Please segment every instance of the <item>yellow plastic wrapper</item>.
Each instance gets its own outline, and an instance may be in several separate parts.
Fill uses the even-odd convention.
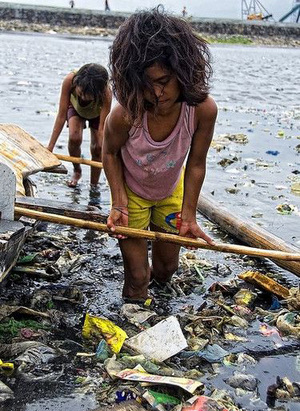
[[[9,362],[3,362],[0,358],[0,369],[3,369],[5,371],[10,371],[14,369],[14,364]]]
[[[82,334],[84,338],[88,339],[96,337],[99,337],[99,340],[104,338],[111,349],[115,354],[119,353],[127,336],[126,332],[109,320],[104,318],[93,316],[87,313],[85,319],[82,331]]]

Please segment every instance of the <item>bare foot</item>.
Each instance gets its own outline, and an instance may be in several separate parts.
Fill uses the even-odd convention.
[[[81,176],[81,172],[79,171],[74,171],[73,175],[71,179],[72,180],[67,181],[67,183],[68,187],[73,188],[75,188],[77,186],[79,179],[80,181]]]

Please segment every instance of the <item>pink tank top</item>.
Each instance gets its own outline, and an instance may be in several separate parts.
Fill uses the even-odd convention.
[[[181,111],[178,121],[170,135],[161,142],[154,141],[149,134],[147,120],[147,112],[143,115],[142,127],[132,127],[129,132],[129,137],[126,143],[121,150],[124,167],[124,175],[126,183],[131,190],[139,196],[148,200],[158,201],[171,195],[175,188],[180,177],[184,162],[190,147],[193,135],[195,131],[195,107],[189,106],[184,101],[181,106]]]

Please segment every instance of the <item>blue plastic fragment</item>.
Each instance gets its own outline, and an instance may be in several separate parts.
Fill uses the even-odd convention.
[[[280,152],[276,150],[270,150],[266,151],[266,154],[273,155],[274,156],[278,156],[276,155],[280,154]]]
[[[272,302],[270,308],[269,306],[269,310],[277,310],[281,308],[281,304],[277,297],[274,295],[272,295]]]
[[[120,403],[125,401],[134,400],[137,398],[137,395],[131,391],[126,389],[127,390],[117,391],[116,394],[116,403]]]

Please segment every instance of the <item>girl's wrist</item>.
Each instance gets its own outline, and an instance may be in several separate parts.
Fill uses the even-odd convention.
[[[112,206],[112,210],[115,210],[119,212],[124,215],[128,216],[128,206],[124,206],[124,205],[122,206]]]

